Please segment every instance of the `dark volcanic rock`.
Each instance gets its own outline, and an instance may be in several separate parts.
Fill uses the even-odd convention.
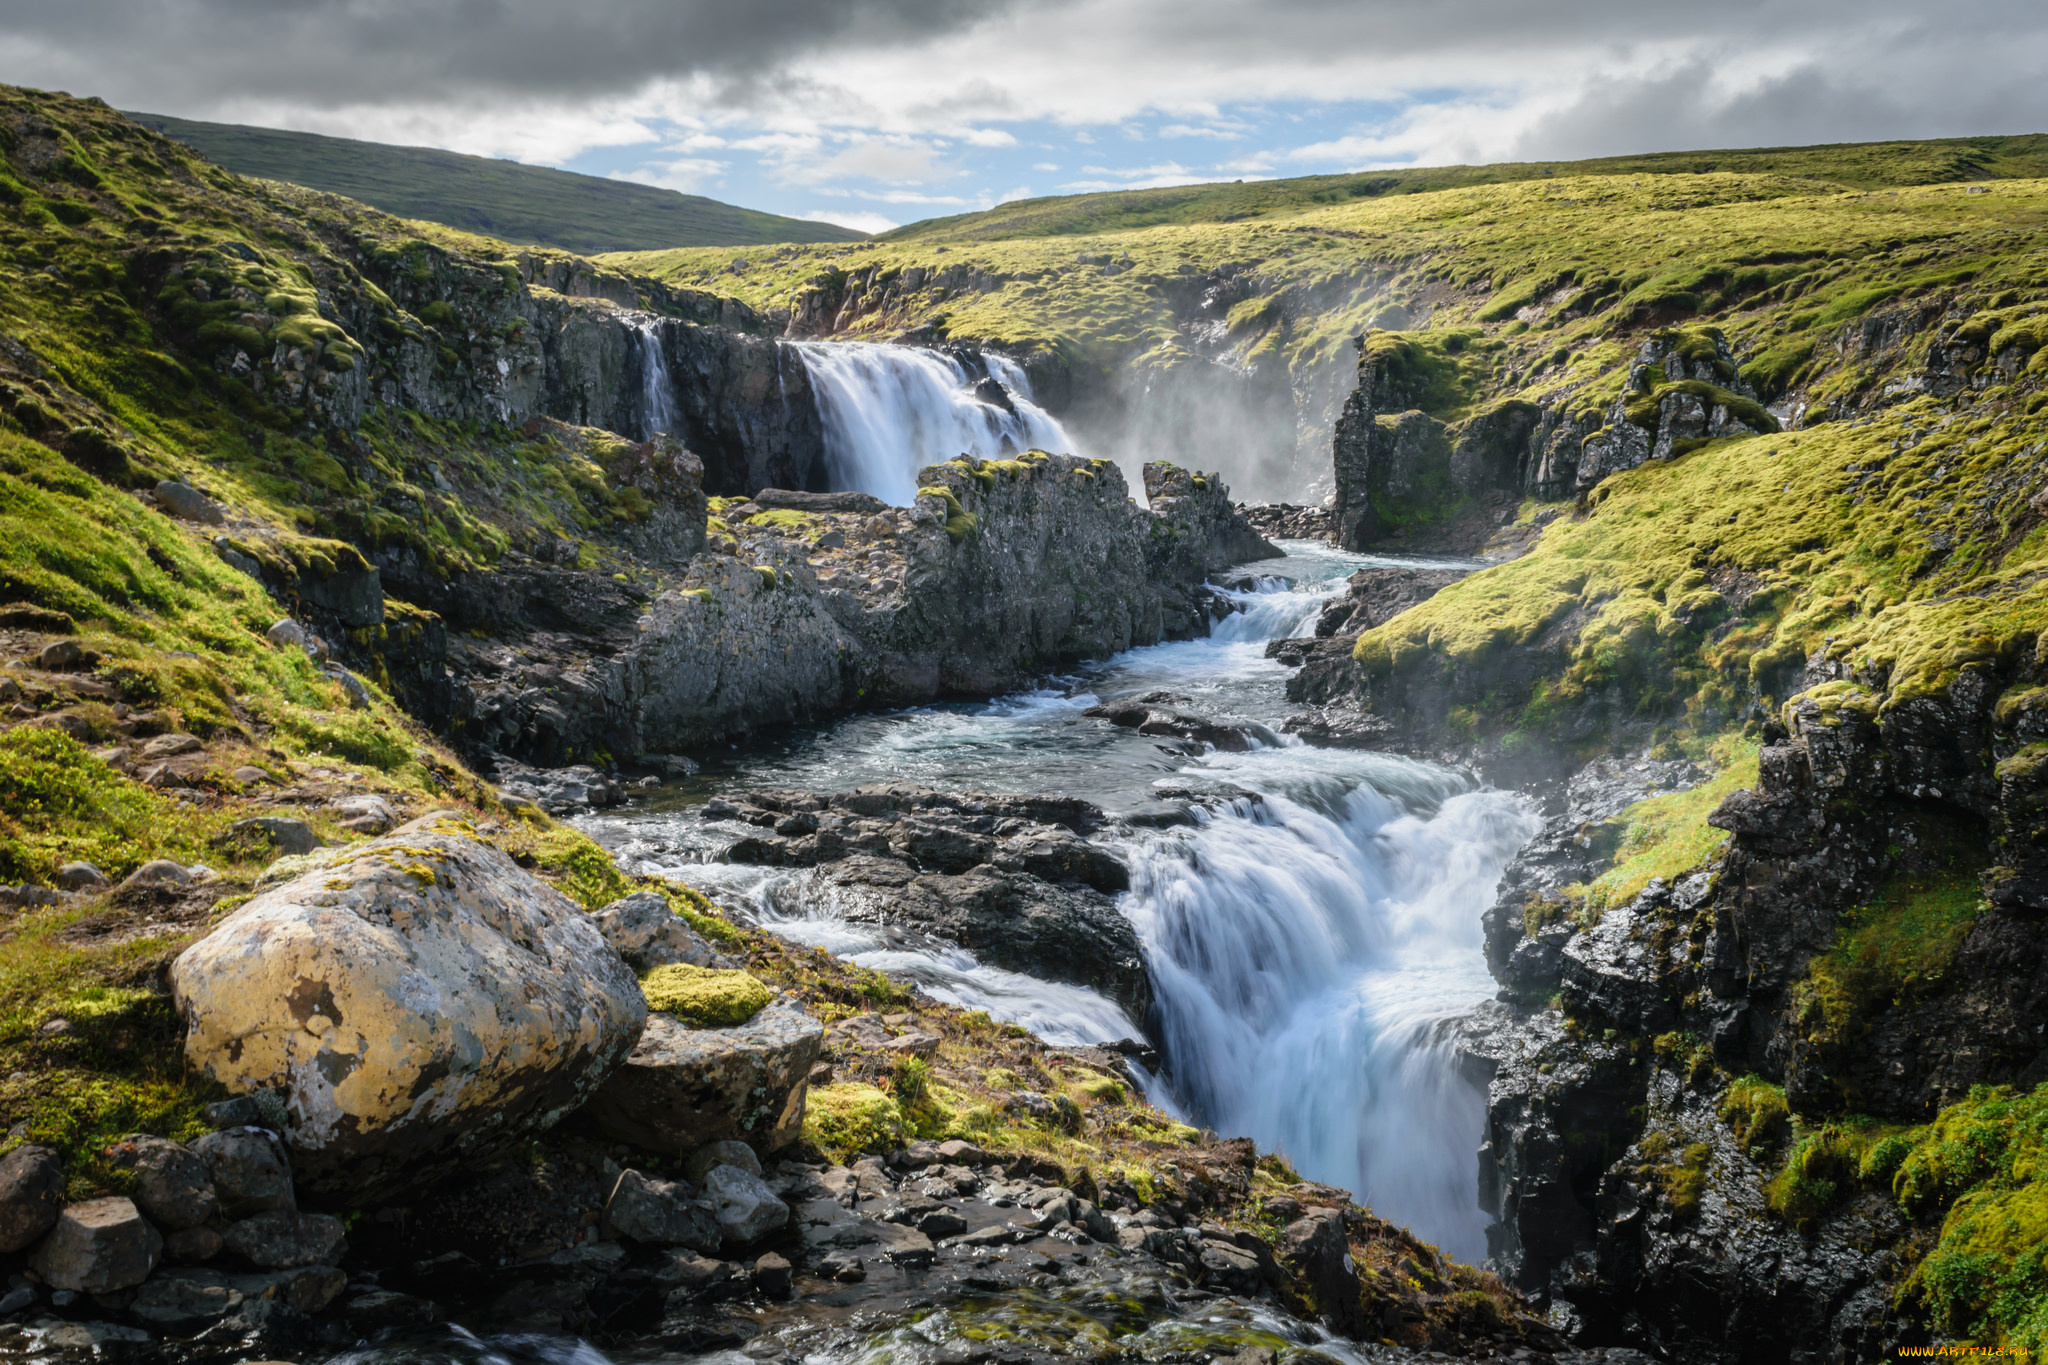
[[[1139,733],[1229,752],[1244,752],[1250,750],[1252,739],[1259,736],[1253,727],[1224,724],[1178,708],[1175,703],[1185,703],[1187,699],[1173,694],[1151,692],[1134,697],[1115,698],[1086,709],[1085,715],[1106,719],[1119,727],[1136,729]]]
[[[830,895],[835,912],[851,919],[886,924],[956,942],[1000,967],[1101,989],[1143,1020],[1151,994],[1136,936],[1111,897],[1129,885],[1128,871],[1113,854],[1085,838],[1107,822],[1099,808],[1075,799],[937,791],[907,783],[874,784],[830,797],[803,792],[758,791],[712,800],[702,808],[703,818],[744,826],[723,855],[729,862],[811,869],[812,886],[794,893]]]

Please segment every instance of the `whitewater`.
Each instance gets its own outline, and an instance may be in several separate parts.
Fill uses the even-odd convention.
[[[916,982],[936,997],[1021,1023],[1057,1045],[1152,1036],[1164,1058],[1149,1097],[1189,1121],[1286,1153],[1305,1175],[1353,1190],[1360,1200],[1470,1262],[1486,1254],[1476,1183],[1484,1097],[1459,1075],[1445,1025],[1491,995],[1479,923],[1505,861],[1538,825],[1521,797],[1480,787],[1464,772],[1389,755],[1308,747],[1279,734],[1288,668],[1264,655],[1268,641],[1311,633],[1319,610],[1359,567],[1399,562],[1290,541],[1285,558],[1256,565],[1267,577],[1227,594],[1235,609],[1208,638],[1135,649],[1039,690],[990,701],[860,716],[715,760],[685,800],[762,785],[839,792],[867,782],[911,780],[943,789],[1079,795],[1124,818],[1112,840],[1133,875],[1118,905],[1139,932],[1155,988],[1155,1017],[1136,1021],[1095,991],[982,965],[966,950],[844,920],[815,882],[790,869],[743,867],[718,861],[722,834],[679,804],[586,822],[630,869],[681,879],[750,914],[766,929]],[[1264,736],[1249,752],[1187,754],[1083,713],[1101,698],[1155,690],[1175,692],[1189,709]]]

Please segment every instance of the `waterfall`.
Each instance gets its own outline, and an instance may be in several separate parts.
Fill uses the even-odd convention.
[[[1074,445],[1058,422],[1034,403],[1021,367],[1003,357],[984,352],[982,359],[1014,411],[988,400],[965,364],[949,355],[926,349],[861,342],[804,342],[796,346],[806,366],[822,420],[831,489],[865,491],[895,505],[908,505],[915,497],[917,470],[965,453],[980,458],[1001,458],[1034,448],[1070,454]]]
[[[652,440],[657,434],[673,434],[676,424],[676,404],[664,346],[661,338],[659,319],[636,323],[639,342],[642,389],[642,440]]]
[[[1127,850],[1134,884],[1123,905],[1147,946],[1174,1100],[1191,1116],[1223,1133],[1248,1135],[1287,1154],[1304,1175],[1348,1188],[1377,1211],[1473,1263],[1485,1255],[1484,1217],[1474,1199],[1476,1155],[1483,1128],[1483,1098],[1458,1077],[1440,1025],[1491,994],[1481,952],[1480,917],[1505,859],[1533,833],[1537,823],[1519,798],[1503,792],[1467,791],[1444,769],[1383,757],[1358,785],[1356,763],[1282,749],[1213,765],[1219,776],[1264,793],[1197,816],[1197,825],[1172,837],[1134,840]]]

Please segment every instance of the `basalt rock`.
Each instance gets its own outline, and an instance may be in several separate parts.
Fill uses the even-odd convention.
[[[1135,934],[1110,897],[1129,886],[1129,872],[1116,857],[1086,838],[1107,823],[1102,810],[1077,799],[944,792],[896,782],[829,796],[789,791],[761,791],[715,799],[702,807],[702,818],[731,828],[735,837],[721,855],[731,862],[802,869],[789,894],[831,896],[835,914],[956,942],[1000,967],[1101,989],[1142,1021],[1151,995]]]
[[[309,872],[259,894],[177,958],[170,979],[188,1027],[186,1054],[198,1069],[236,1091],[276,1088],[285,1094],[284,1133],[300,1185],[337,1199],[379,1194],[547,1127],[591,1096],[630,1051],[644,1023],[646,1005],[630,972],[579,907],[440,815],[417,820],[390,835],[321,856]]]
[[[693,1028],[661,1012],[650,1013],[643,1035],[624,1064],[594,1096],[586,1113],[610,1135],[648,1150],[684,1155],[713,1143],[742,1140],[765,1154],[780,1151],[799,1135],[803,1121],[809,1074],[819,1055],[824,1029],[793,1000],[780,995],[746,1022],[726,1028]]]

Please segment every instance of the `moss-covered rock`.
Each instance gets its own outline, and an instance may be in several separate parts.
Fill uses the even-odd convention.
[[[773,998],[772,990],[744,970],[707,968],[675,963],[659,966],[642,978],[641,987],[650,1009],[666,1013],[694,1028],[725,1028],[747,1023]]]

